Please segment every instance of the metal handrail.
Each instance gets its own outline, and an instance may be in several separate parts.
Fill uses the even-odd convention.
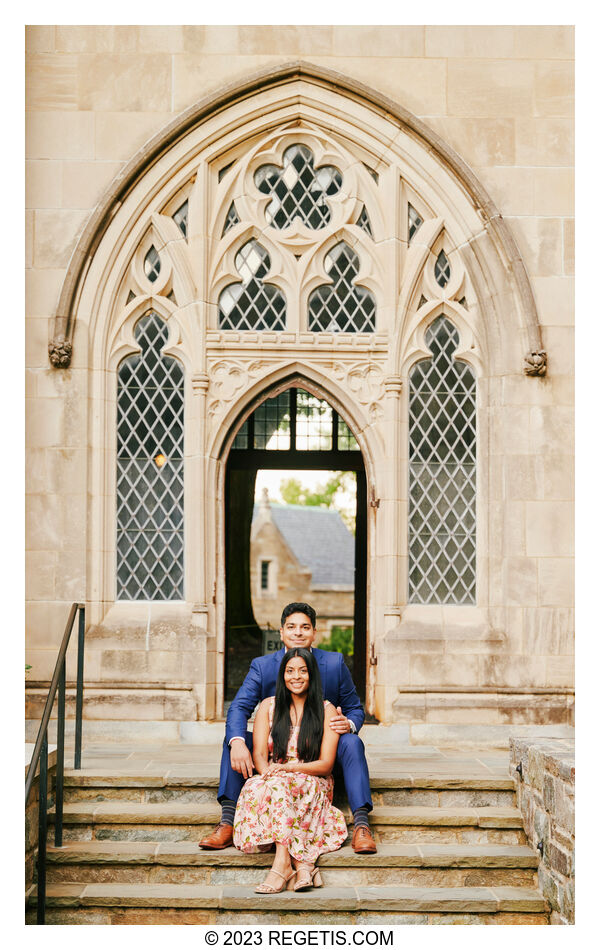
[[[40,768],[38,827],[37,886],[37,923],[45,925],[46,870],[47,806],[48,758],[48,726],[55,697],[58,689],[57,732],[57,757],[55,811],[55,847],[62,847],[64,771],[64,749],[66,682],[66,655],[76,614],[79,612],[76,699],[74,769],[81,769],[82,714],[83,706],[83,670],[85,627],[85,604],[75,602],[71,606],[44,709],[41,722],[25,782],[25,808],[30,795],[38,764]]]

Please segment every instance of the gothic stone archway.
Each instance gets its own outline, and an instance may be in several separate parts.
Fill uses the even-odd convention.
[[[242,398],[247,403],[295,364],[303,366],[343,407],[351,403],[356,437],[369,451],[369,546],[373,559],[369,622],[385,654],[406,604],[407,582],[406,517],[406,379],[413,362],[428,355],[424,333],[442,311],[459,328],[461,356],[479,375],[482,418],[479,493],[477,637],[490,630],[490,573],[504,557],[500,538],[489,531],[488,446],[504,423],[490,393],[497,378],[524,374],[544,374],[545,362],[533,297],[516,244],[488,195],[459,157],[419,120],[361,85],[318,68],[293,63],[193,107],[134,158],[94,214],[79,242],[65,281],[49,352],[54,366],[68,366],[75,325],[89,349],[80,357],[88,375],[89,460],[88,477],[88,598],[92,621],[102,626],[115,605],[115,437],[114,433],[115,371],[122,358],[137,351],[133,330],[139,318],[152,309],[166,320],[169,334],[163,353],[178,357],[185,368],[185,602],[179,607],[203,643],[194,651],[203,658],[197,669],[202,716],[220,712],[223,650],[219,613],[225,603],[219,571],[223,533],[220,515],[224,484],[219,460]],[[297,145],[310,151],[317,165],[338,168],[346,189],[330,202],[333,217],[317,235],[301,225],[284,234],[264,223],[269,197],[256,192],[254,174],[267,164],[280,168],[287,148]],[[242,245],[259,240],[269,260],[268,280],[289,301],[285,330],[227,328],[220,324],[219,304],[225,291],[241,278],[238,256]],[[367,332],[324,332],[305,323],[311,295],[330,280],[327,262],[341,241],[357,256],[353,280],[377,301],[377,324]],[[403,666],[396,661],[377,665],[367,701],[388,719]],[[444,256],[449,264],[450,278],[441,284],[435,269]]]

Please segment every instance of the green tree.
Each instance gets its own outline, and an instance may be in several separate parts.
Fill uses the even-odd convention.
[[[344,627],[337,625],[332,627],[330,637],[319,642],[319,648],[325,650],[342,653],[346,656],[353,656],[354,652],[354,631],[352,626]]]
[[[349,529],[354,533],[355,527],[355,520],[353,512],[342,506],[339,495],[353,491],[355,483],[351,472],[333,472],[324,484],[319,483],[314,490],[302,485],[301,481],[294,477],[282,480],[280,484],[280,493],[284,503],[289,504],[312,506],[337,510]]]

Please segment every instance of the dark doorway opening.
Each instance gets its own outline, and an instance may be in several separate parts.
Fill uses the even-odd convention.
[[[358,693],[364,702],[366,685],[366,568],[367,560],[366,515],[367,497],[364,461],[356,439],[346,423],[327,401],[298,387],[291,387],[262,402],[238,431],[227,460],[225,509],[226,559],[226,618],[225,701],[232,699],[248,670],[252,659],[278,647],[278,630],[270,630],[257,621],[253,604],[253,587],[259,589],[274,583],[268,557],[258,558],[253,570],[251,563],[251,535],[253,518],[256,514],[255,491],[257,473],[262,470],[284,470],[291,475],[314,471],[329,473],[353,472],[356,480],[356,501],[354,547],[354,591],[352,616],[353,654],[349,663]],[[348,634],[330,629],[324,648],[344,650],[343,643]],[[294,598],[281,591],[286,602]]]

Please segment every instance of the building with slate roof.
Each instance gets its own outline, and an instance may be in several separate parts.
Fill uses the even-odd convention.
[[[291,601],[309,602],[317,611],[319,638],[326,637],[334,625],[351,626],[353,622],[354,598],[354,537],[337,511],[313,506],[285,505],[270,502],[266,488],[261,501],[254,509],[251,538],[251,585],[254,614],[260,627],[279,629],[282,606]]]

